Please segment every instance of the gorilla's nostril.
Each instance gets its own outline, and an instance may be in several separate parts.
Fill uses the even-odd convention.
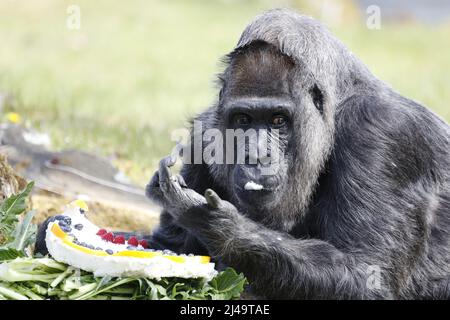
[[[259,163],[263,166],[265,166],[269,165],[272,161],[272,159],[270,153],[264,156],[259,157],[258,159]]]

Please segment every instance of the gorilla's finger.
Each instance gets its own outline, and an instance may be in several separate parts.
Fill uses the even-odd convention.
[[[220,198],[212,189],[207,189],[205,192],[205,198],[209,207],[212,209],[218,209],[221,205],[222,200]]]
[[[159,180],[160,184],[166,183],[170,182],[171,173],[169,167],[173,166],[173,160],[171,156],[167,156],[160,161],[159,166]]]
[[[165,207],[166,202],[165,196],[161,189],[158,187],[152,188],[149,183],[149,186],[148,184],[145,191],[145,195],[151,200],[157,204],[163,207]]]
[[[167,157],[170,158],[167,165],[170,167],[174,166],[177,161],[178,157],[176,153],[172,154]]]
[[[184,188],[188,188],[188,187],[185,181],[183,176],[179,174],[177,175],[176,176],[177,180],[181,187]]]
[[[163,159],[166,161],[166,166],[170,168],[170,167],[174,166],[177,160],[177,156],[174,154],[172,154],[167,156]]]
[[[159,173],[160,172],[156,171],[151,180],[147,185],[145,189],[145,193],[146,197],[147,197],[159,205],[164,206],[165,202],[165,198],[163,193],[160,187],[159,178]]]
[[[150,181],[147,186],[149,188],[159,188],[159,171],[156,171]]]
[[[152,177],[150,181],[147,185],[145,190],[146,194],[147,197],[152,198],[152,194],[154,190],[158,190],[160,189],[159,180],[159,174],[157,170]]]

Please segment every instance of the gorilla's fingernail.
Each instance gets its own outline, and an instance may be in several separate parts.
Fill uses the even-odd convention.
[[[205,192],[205,197],[208,205],[213,208],[218,208],[219,202],[218,204],[218,200],[215,194],[211,189],[207,189]]]
[[[177,161],[177,159],[176,155],[170,155],[169,166],[173,166]]]
[[[180,185],[181,186],[186,188],[188,187],[183,177],[184,176],[178,175],[177,178]]]

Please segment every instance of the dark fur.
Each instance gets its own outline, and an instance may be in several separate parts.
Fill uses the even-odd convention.
[[[407,298],[450,298],[450,129],[444,121],[421,105],[401,96],[371,74],[364,65],[316,21],[286,10],[274,10],[256,18],[245,30],[236,49],[229,55],[228,67],[221,77],[222,88],[218,104],[197,117],[212,128],[221,124],[221,101],[234,90],[240,94],[252,86],[268,87],[261,82],[276,83],[271,74],[279,75],[279,69],[289,69],[290,94],[298,98],[297,130],[290,162],[291,178],[265,215],[271,218],[260,223],[252,216],[249,208],[242,208],[230,189],[226,166],[185,165],[182,174],[188,186],[202,195],[208,187],[215,190],[222,199],[231,201],[217,211],[203,204],[197,207],[179,208],[179,213],[163,211],[161,224],[153,236],[153,243],[180,252],[210,254],[221,262],[244,272],[249,279],[254,293],[266,298]],[[382,279],[381,290],[369,289],[366,284],[369,265],[380,265]],[[258,55],[266,54],[269,61],[275,61],[272,72],[265,72]],[[270,58],[274,47],[287,59]],[[309,147],[307,157],[313,157],[313,164],[304,158],[305,145]],[[155,191],[149,186],[149,195],[154,198]],[[250,78],[260,71],[261,79]],[[314,114],[309,104],[315,106],[318,113]],[[275,92],[283,89],[273,85]]]

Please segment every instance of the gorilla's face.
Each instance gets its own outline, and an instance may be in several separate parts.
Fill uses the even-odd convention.
[[[235,97],[226,103],[225,110],[226,127],[240,137],[235,139],[234,149],[237,156],[235,163],[230,165],[229,181],[235,195],[242,203],[254,208],[266,208],[271,204],[277,203],[277,197],[283,193],[282,187],[287,184],[288,166],[285,160],[292,123],[292,101],[287,97]],[[244,161],[238,161],[240,152]]]
[[[261,50],[257,48],[234,58],[230,66],[230,73],[222,93],[220,108],[223,129],[229,132],[233,132],[236,137],[233,144],[234,162],[227,165],[229,190],[242,206],[255,209],[262,214],[261,208],[272,209],[281,201],[281,195],[288,190],[283,187],[288,185],[289,167],[287,159],[289,155],[289,149],[294,123],[295,102],[291,96],[289,85],[289,70],[294,66],[288,58],[270,50]],[[230,150],[224,150],[229,154]]]
[[[249,46],[231,53],[228,67],[222,76],[223,85],[217,110],[214,117],[227,141],[224,154],[228,157],[231,150],[235,162],[226,161],[226,166],[212,166],[211,170],[218,184],[228,191],[229,198],[244,212],[252,218],[274,228],[288,230],[307,208],[333,144],[333,112],[326,105],[326,97],[314,79],[308,78],[308,74],[290,58],[282,53],[275,47],[263,42],[254,42]],[[227,131],[235,132],[234,145],[228,146],[229,138]],[[296,199],[294,204],[290,199]]]

